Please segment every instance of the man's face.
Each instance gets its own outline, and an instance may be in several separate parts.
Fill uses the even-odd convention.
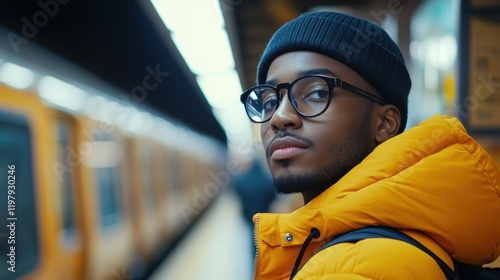
[[[293,108],[286,96],[282,99],[279,107],[269,121],[261,125],[261,135],[269,167],[273,176],[276,190],[281,193],[302,193],[306,202],[318,195],[348,172],[353,167],[363,160],[376,147],[372,134],[373,125],[372,120],[373,108],[377,105],[367,99],[337,87],[334,90],[330,105],[324,113],[314,118],[303,118]],[[317,53],[301,51],[287,53],[280,56],[273,61],[268,72],[266,84],[290,83],[299,78],[304,76],[306,71],[329,77],[337,77],[360,88],[370,92],[375,92],[367,82],[350,68],[336,60]]]

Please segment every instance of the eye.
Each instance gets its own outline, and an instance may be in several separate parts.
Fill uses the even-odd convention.
[[[262,109],[265,111],[274,110],[277,104],[277,95],[275,94],[269,94],[263,98],[263,102]]]
[[[329,96],[329,90],[327,86],[321,85],[317,85],[313,87],[312,87],[302,95],[303,100],[310,101],[320,102],[324,102]]]
[[[306,96],[307,99],[321,99],[328,98],[329,92],[326,90],[316,90],[312,92],[311,92],[307,95]]]

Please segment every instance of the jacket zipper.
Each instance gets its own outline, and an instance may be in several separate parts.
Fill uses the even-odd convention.
[[[260,214],[257,214],[255,217],[254,226],[254,230],[253,235],[255,247],[255,255],[253,271],[253,277],[255,280],[257,275],[256,275],[259,257],[259,250],[257,234],[259,229],[259,226]]]

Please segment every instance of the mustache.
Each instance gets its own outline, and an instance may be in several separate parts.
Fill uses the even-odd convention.
[[[284,133],[279,133],[275,135],[269,143],[266,148],[266,156],[270,156],[270,149],[273,142],[278,139],[286,137],[291,137],[308,144],[308,145],[312,147],[314,145],[313,141],[305,137],[287,132],[282,132]]]

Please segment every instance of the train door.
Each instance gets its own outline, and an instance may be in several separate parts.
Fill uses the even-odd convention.
[[[17,279],[31,273],[39,266],[41,253],[39,240],[40,232],[37,226],[37,221],[35,197],[36,187],[34,173],[32,146],[33,137],[31,133],[28,120],[21,115],[5,111],[0,106],[0,181],[3,186],[0,192],[0,196],[2,208],[0,212],[0,220],[3,224],[0,228],[0,261],[2,265],[0,272],[0,279]]]
[[[170,147],[165,155],[165,160],[166,188],[165,193],[166,199],[165,204],[166,208],[165,212],[166,216],[166,236],[168,240],[172,240],[179,231],[181,227],[182,223],[182,218],[178,211],[178,206],[180,202],[180,190],[178,186],[180,183],[179,177],[181,168],[178,161],[178,152],[174,147]]]
[[[131,159],[132,173],[132,200],[134,216],[134,229],[136,249],[141,262],[145,264],[149,262],[154,258],[155,252],[158,248],[159,230],[159,224],[155,219],[155,211],[157,204],[157,199],[155,196],[155,186],[153,156],[155,152],[151,142],[146,139],[137,137],[131,141],[130,145],[133,156]]]
[[[85,223],[88,250],[85,257],[86,265],[86,279],[107,279],[111,277],[119,278],[127,275],[127,267],[131,261],[132,251],[132,232],[124,214],[124,207],[122,182],[124,143],[117,128],[104,123],[87,120],[81,134],[83,138],[80,144],[85,175],[84,189],[86,218]]]
[[[167,150],[165,146],[155,142],[153,146],[154,151],[152,161],[153,159],[152,169],[153,169],[155,201],[156,206],[155,209],[155,220],[157,231],[157,238],[158,246],[164,246],[167,242],[167,223],[166,219],[167,213],[167,177],[171,175],[166,172],[166,162],[165,162]]]
[[[60,217],[59,230],[57,241],[61,249],[61,261],[68,264],[68,275],[65,276],[66,279],[82,279],[83,272],[84,248],[84,244],[81,220],[83,202],[79,199],[81,195],[80,153],[78,149],[77,140],[78,123],[72,116],[58,112],[53,118],[54,124],[52,127],[53,158],[50,165],[52,173],[53,185],[56,188],[54,198],[55,205],[54,206],[58,217]]]

